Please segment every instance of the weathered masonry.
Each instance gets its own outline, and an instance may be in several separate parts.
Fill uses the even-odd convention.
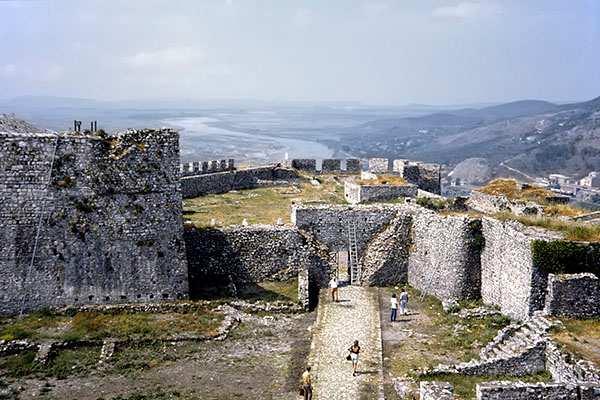
[[[299,301],[308,308],[317,295],[319,288],[326,285],[331,271],[328,252],[310,237],[293,227],[281,227],[266,225],[253,225],[251,226],[236,226],[222,229],[186,227],[184,235],[189,263],[190,285],[190,293],[193,298],[196,292],[208,287],[231,285],[246,285],[254,282],[286,280],[298,277]]]
[[[209,194],[213,194],[226,193],[233,190],[239,190],[256,188],[262,185],[267,185],[279,181],[293,181],[299,179],[298,175],[295,170],[274,166],[259,167],[221,172],[201,174],[190,176],[185,176],[181,178],[181,189],[183,198],[192,198]]]
[[[187,267],[184,247],[178,172],[179,162],[178,133],[168,130],[143,130],[105,139],[73,133],[60,134],[0,134],[0,194],[0,313],[14,313],[43,307],[85,303],[131,302],[181,298],[188,296]]]

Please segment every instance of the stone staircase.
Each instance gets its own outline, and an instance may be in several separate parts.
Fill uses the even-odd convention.
[[[503,359],[518,356],[527,349],[535,347],[539,342],[545,340],[549,329],[552,327],[552,322],[541,316],[535,316],[522,323],[512,324],[500,331],[495,338],[480,351],[480,358],[482,361],[486,360]]]
[[[470,375],[501,375],[522,376],[536,373],[545,370],[545,352],[548,331],[554,325],[551,321],[540,315],[536,315],[523,322],[512,324],[501,330],[493,340],[480,351],[480,359],[449,366],[441,365],[425,372],[428,374],[451,373]]]

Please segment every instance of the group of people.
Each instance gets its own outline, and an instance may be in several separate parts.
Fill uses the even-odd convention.
[[[408,294],[404,288],[398,297],[395,293],[391,295],[390,306],[391,310],[390,317],[390,322],[395,322],[397,318],[398,312],[398,307],[400,310],[400,315],[407,315],[408,311],[407,312],[408,300]]]
[[[408,303],[409,297],[406,290],[402,289],[401,293],[397,296],[394,292],[392,295],[390,301],[390,307],[391,311],[390,316],[390,321],[394,323],[397,319],[398,311],[399,308],[401,315],[407,315],[408,311]],[[302,376],[302,382],[301,393],[304,397],[304,400],[312,400],[312,382],[311,367],[308,365]],[[355,340],[353,344],[348,349],[347,360],[352,362],[352,375],[356,377],[359,358],[359,356],[361,349],[358,340]],[[339,295],[338,282],[336,278],[332,277],[329,283],[332,302],[339,302]]]

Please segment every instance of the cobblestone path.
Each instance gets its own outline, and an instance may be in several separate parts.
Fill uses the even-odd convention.
[[[325,400],[383,399],[383,391],[381,386],[382,368],[381,333],[377,292],[373,289],[354,286],[340,287],[340,302],[332,303],[328,293],[322,293],[318,308],[318,315],[314,331],[309,362],[313,369],[314,383],[314,399]],[[346,360],[347,350],[352,344],[354,340],[358,340],[361,347],[357,376],[353,378],[351,362]]]

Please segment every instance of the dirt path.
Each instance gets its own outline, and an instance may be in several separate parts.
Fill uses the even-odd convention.
[[[318,317],[311,347],[310,362],[313,367],[315,381],[314,388],[315,398],[319,400],[383,399],[381,382],[382,372],[381,333],[377,292],[373,289],[354,286],[340,287],[340,302],[332,303],[327,293],[323,293],[319,304]],[[358,375],[353,378],[351,363],[345,359],[354,340],[359,340],[361,351],[358,367]]]

